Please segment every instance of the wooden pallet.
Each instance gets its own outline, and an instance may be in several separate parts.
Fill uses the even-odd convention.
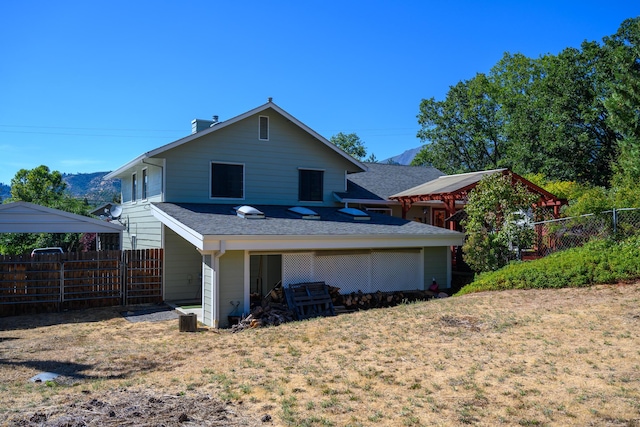
[[[335,311],[331,297],[329,293],[329,286],[322,282],[309,282],[307,283],[290,284],[287,288],[284,288],[288,306],[294,313],[299,320],[322,316],[331,316],[335,315]]]

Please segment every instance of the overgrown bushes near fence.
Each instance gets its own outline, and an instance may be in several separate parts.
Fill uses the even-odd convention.
[[[480,274],[471,284],[464,287],[457,295],[482,291],[515,289],[579,287],[596,284],[611,283],[640,278],[640,235],[636,235],[619,242],[612,239],[596,240],[587,243],[581,247],[569,249],[532,262],[514,262],[497,271]]]
[[[640,229],[640,209],[630,208],[615,209],[598,213],[534,223],[537,236],[537,241],[533,249],[537,256],[544,256],[559,251],[580,246],[594,239],[603,239],[610,238],[621,240],[633,235]]]
[[[33,256],[0,256],[0,316],[94,307],[162,302],[162,267],[163,255],[162,248],[130,251],[107,251],[54,254],[40,254]]]

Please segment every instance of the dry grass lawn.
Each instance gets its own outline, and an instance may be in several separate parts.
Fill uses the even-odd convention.
[[[640,426],[640,283],[575,289],[510,291],[469,295],[287,324],[277,327],[249,330],[235,334],[203,328],[198,333],[179,333],[177,321],[131,323],[119,315],[116,308],[0,319],[0,421],[0,425],[241,425],[324,426],[519,425]],[[28,379],[45,370],[64,374],[55,381],[35,384]]]

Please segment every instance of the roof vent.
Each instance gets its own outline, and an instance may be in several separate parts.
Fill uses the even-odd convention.
[[[255,208],[251,206],[244,205],[234,208],[236,212],[237,216],[247,219],[261,219],[265,218],[264,213]]]
[[[297,207],[292,207],[288,209],[289,211],[294,213],[298,215],[303,219],[320,219],[320,215],[319,215],[314,211],[308,208],[304,207],[296,206]]]
[[[370,220],[370,218],[368,214],[358,209],[352,208],[343,208],[338,211],[341,213],[351,217],[355,220],[360,220],[365,221]]]

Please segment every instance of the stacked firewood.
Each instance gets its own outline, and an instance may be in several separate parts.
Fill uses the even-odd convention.
[[[289,322],[294,320],[294,314],[287,305],[264,300],[262,304],[253,308],[250,314],[231,327],[231,332],[238,332],[250,328],[257,328],[265,326],[277,326],[283,323]]]
[[[424,290],[386,292],[364,293],[360,291],[342,295],[338,287],[329,286],[328,290],[337,313],[396,306],[400,304],[418,301],[428,300],[433,298],[447,296],[445,294]],[[294,312],[288,307],[282,286],[277,286],[258,304],[253,308],[250,314],[231,327],[231,332],[238,332],[246,329],[267,326],[275,326],[295,320]]]
[[[414,291],[406,291],[384,292],[379,291],[374,293],[364,293],[360,291],[344,295],[339,295],[339,298],[334,299],[334,305],[339,306],[343,306],[347,311],[358,310],[363,310],[375,308],[392,307],[404,303],[427,300],[431,299],[437,296],[436,292],[428,291],[416,290]]]

